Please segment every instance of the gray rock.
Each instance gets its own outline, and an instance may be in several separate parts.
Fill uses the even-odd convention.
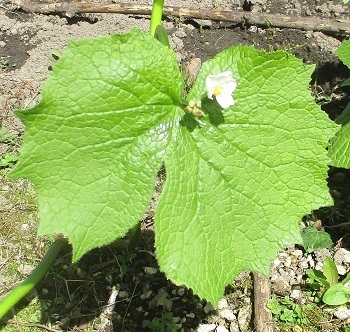
[[[350,318],[350,309],[345,308],[347,307],[342,307],[340,308],[339,308],[333,313],[335,317],[336,317],[341,320],[345,320]]]
[[[240,330],[237,322],[235,321],[236,322],[231,322],[230,326],[230,330],[228,331],[233,332],[240,332]]]
[[[314,253],[315,257],[315,261],[317,262],[321,262],[323,263],[326,257],[330,257],[331,259],[331,253],[329,249],[324,248],[322,249],[316,250]]]
[[[338,265],[337,263],[336,267],[338,271],[338,274],[342,276],[346,274],[346,272],[347,272],[345,267],[341,265]]]
[[[339,248],[334,255],[334,260],[335,264],[340,265],[344,263],[350,264],[350,252],[347,250],[343,248]]]
[[[308,269],[309,268],[309,264],[307,260],[307,258],[303,257],[302,257],[299,262],[299,264],[298,264],[300,268],[304,269]]]
[[[215,309],[211,303],[212,302],[207,302],[203,309],[204,313],[207,314],[211,312],[215,311]]]
[[[218,303],[217,309],[220,310],[225,309],[223,308],[228,308],[229,306],[227,301],[224,297],[223,299],[220,299]]]
[[[301,250],[293,250],[295,251],[291,252],[291,255],[297,257],[302,257],[303,255],[303,251]]]
[[[218,326],[216,329],[216,332],[229,332],[229,331],[226,327],[222,326]]]
[[[228,308],[225,308],[223,309],[218,312],[219,316],[229,321],[234,321],[236,320],[236,316],[234,315],[233,311]]]
[[[146,274],[153,275],[157,273],[159,271],[155,268],[151,267],[144,267],[144,270]]]
[[[243,307],[239,310],[238,316],[237,318],[239,327],[242,331],[246,331],[249,326],[249,325],[251,318],[252,310],[252,306],[250,305]]]
[[[198,327],[197,332],[211,332],[215,330],[216,329],[216,325],[214,324],[200,324]]]

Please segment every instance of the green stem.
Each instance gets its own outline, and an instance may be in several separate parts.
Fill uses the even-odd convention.
[[[151,36],[155,36],[156,29],[158,25],[160,25],[162,20],[162,16],[163,10],[164,0],[154,0],[153,5],[151,16],[150,31]]]
[[[51,245],[46,254],[43,258],[39,264],[31,274],[18,286],[1,301],[0,302],[0,319],[19,301],[38,284],[45,275],[49,269],[52,265],[55,259],[64,246],[68,244],[67,240],[63,238],[59,238]]]

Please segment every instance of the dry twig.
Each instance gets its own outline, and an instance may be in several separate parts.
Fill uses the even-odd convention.
[[[59,330],[53,329],[45,325],[37,323],[24,322],[16,320],[12,320],[12,319],[6,322],[7,324],[11,324],[18,325],[22,326],[39,328],[45,330],[49,332],[60,332]]]
[[[350,24],[349,20],[333,19],[328,20],[311,17],[296,17],[283,15],[237,11],[228,11],[199,9],[195,9],[184,7],[164,6],[163,11],[165,16],[185,18],[203,19],[207,19],[215,21],[221,21],[232,22],[238,24],[244,23],[246,25],[269,26],[284,28],[292,28],[304,30],[329,32],[346,34],[350,34]],[[64,13],[68,16],[71,17],[77,14],[88,13],[115,13],[141,15],[151,15],[152,6],[148,5],[144,5],[123,3],[110,3],[106,4],[100,3],[80,3],[76,2],[60,3],[39,3],[27,1],[23,1],[20,7],[23,11],[47,14],[54,13]]]
[[[275,332],[274,324],[271,311],[267,307],[267,303],[271,296],[270,280],[266,277],[257,272],[253,273],[254,285],[254,326],[257,332]]]

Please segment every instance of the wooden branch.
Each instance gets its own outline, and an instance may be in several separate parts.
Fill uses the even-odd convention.
[[[228,11],[201,9],[195,9],[184,7],[165,6],[163,11],[165,16],[185,18],[204,19],[219,21],[232,22],[237,24],[244,23],[248,25],[266,26],[286,28],[291,28],[304,30],[329,32],[346,34],[350,34],[350,22],[347,20],[336,19],[328,20],[310,17],[296,17],[274,14],[257,13],[241,11]],[[98,3],[82,3],[76,2],[62,3],[38,3],[24,0],[20,7],[23,11],[30,12],[47,14],[58,13],[64,13],[71,18],[74,14],[91,13],[114,13],[140,15],[150,15],[153,6],[122,3],[110,3],[106,4]]]
[[[274,332],[275,330],[271,312],[267,307],[267,303],[271,296],[270,280],[266,277],[262,275],[257,272],[253,273],[254,287],[254,325],[256,332]]]

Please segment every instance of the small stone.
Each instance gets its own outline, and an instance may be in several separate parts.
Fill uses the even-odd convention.
[[[183,296],[185,292],[185,289],[183,288],[179,288],[181,289],[178,289],[177,293],[179,296]]]
[[[334,255],[334,260],[335,264],[339,264],[340,265],[343,263],[350,263],[350,252],[347,250],[343,248],[339,248]]]
[[[296,284],[301,284],[302,283],[303,275],[302,273],[298,274],[297,273],[296,280]]]
[[[232,322],[230,323],[230,327],[229,331],[232,332],[240,332],[239,326],[238,326],[237,322]]]
[[[187,67],[188,71],[189,78],[191,81],[195,81],[196,77],[197,77],[201,67],[201,59],[199,58],[193,58],[190,62]]]
[[[283,262],[290,256],[286,253],[282,252],[280,253],[278,253],[278,258]]]
[[[309,267],[309,265],[307,259],[304,257],[303,257],[299,260],[299,264],[298,264],[300,268],[304,269],[308,269]]]
[[[153,291],[149,290],[145,292],[140,295],[140,298],[143,300],[147,299],[151,296],[152,292]]]
[[[211,312],[215,311],[215,309],[211,303],[212,302],[207,302],[203,309],[204,313],[207,314]]]
[[[216,329],[216,325],[214,324],[200,324],[198,327],[197,332],[211,332],[215,330]]]
[[[273,262],[273,267],[277,268],[281,263],[281,262],[277,257]]]
[[[21,225],[22,230],[26,231],[29,230],[29,225],[26,223],[25,223]]]
[[[342,248],[344,255],[344,263],[350,264],[350,252],[347,250],[343,248]]]
[[[20,265],[17,269],[17,271],[21,273],[23,275],[28,275],[32,272],[33,268],[31,265],[27,264],[22,264],[24,265]]]
[[[229,331],[226,327],[222,326],[218,326],[216,329],[216,332],[229,332]]]
[[[303,255],[303,251],[301,250],[293,250],[295,251],[291,252],[291,255],[298,257],[302,257]]]
[[[43,287],[42,291],[41,291],[43,295],[47,295],[49,293],[48,289],[44,288]]]
[[[160,306],[163,307],[163,310],[171,311],[173,303],[168,297],[170,297],[164,288],[161,288],[156,296],[150,301],[149,306],[151,308],[156,308]]]
[[[186,314],[187,319],[188,318],[193,318],[191,319],[195,318],[195,314],[193,313],[188,313],[190,314]]]
[[[316,261],[320,262],[324,262],[325,258],[328,257],[332,258],[332,255],[329,249],[325,248],[321,249],[319,249],[314,252],[315,260]]]
[[[337,271],[338,269],[338,274],[341,275],[345,275],[347,271],[346,270],[344,266],[340,265],[336,265]]]
[[[185,38],[187,35],[185,31],[183,30],[185,29],[178,29],[174,32],[174,36],[175,35],[180,38]]]
[[[315,266],[315,269],[321,271],[322,271],[323,267],[323,262],[317,262]]]
[[[118,297],[122,298],[126,298],[130,296],[129,295],[127,291],[122,291],[124,290],[120,291],[119,290]]]
[[[251,319],[252,309],[251,305],[240,308],[237,319],[238,320],[238,324],[241,330],[244,331],[248,328],[249,324]]]
[[[252,33],[256,33],[258,31],[258,27],[253,25],[254,26],[249,27],[248,32]]]
[[[273,283],[274,292],[280,295],[288,295],[286,294],[290,292],[290,287],[288,281],[281,277],[280,277]]]
[[[219,311],[219,316],[229,321],[233,321],[236,320],[236,316],[234,315],[233,311],[229,310],[231,309],[226,308]]]
[[[285,260],[284,264],[286,267],[290,267],[292,264],[292,260],[290,256],[287,256],[289,257]]]
[[[4,206],[8,204],[9,200],[3,196],[1,194],[0,197],[0,206]]]
[[[227,300],[225,299],[220,299],[218,303],[218,310],[221,310],[228,307],[229,306]]]
[[[335,253],[333,257],[333,260],[336,265],[341,265],[344,261],[344,254],[342,250],[340,250],[343,248],[339,248]]]
[[[293,289],[290,295],[290,298],[296,300],[300,301],[301,299],[302,301],[303,295],[301,291],[302,290],[297,289]]]
[[[348,309],[345,307],[340,307],[342,308],[338,308],[334,313],[334,316],[341,320],[345,320],[349,318],[350,318],[350,309]]]
[[[157,273],[159,271],[155,268],[151,267],[144,267],[144,270],[146,274],[153,275]]]
[[[278,274],[272,274],[270,278],[271,282],[274,283],[277,281],[278,281],[279,277]]]

